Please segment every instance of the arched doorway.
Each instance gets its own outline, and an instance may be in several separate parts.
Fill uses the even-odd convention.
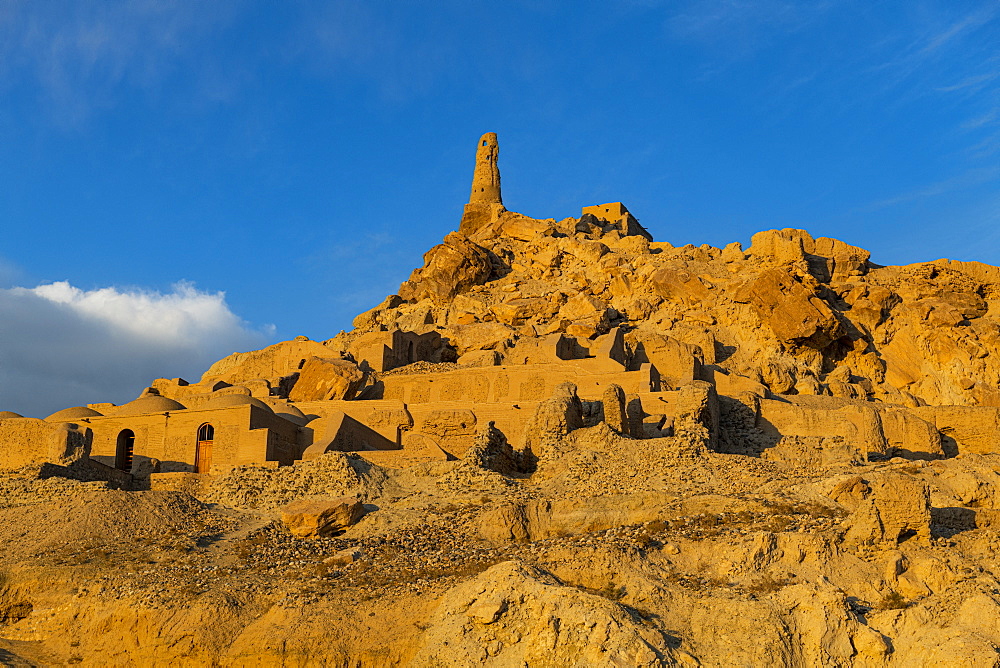
[[[134,432],[128,428],[120,432],[117,438],[115,468],[127,472],[132,470],[135,438]]]
[[[212,450],[214,439],[214,428],[210,423],[205,423],[198,428],[197,439],[198,437],[195,460],[195,473],[209,473],[211,469],[212,459]]]

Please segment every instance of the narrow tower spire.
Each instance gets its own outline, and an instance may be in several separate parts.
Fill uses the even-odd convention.
[[[496,221],[501,213],[505,210],[502,203],[498,160],[499,150],[496,132],[483,134],[477,143],[476,159],[469,202],[465,207],[459,230],[462,234],[470,235]]]
[[[469,203],[491,203],[502,204],[499,167],[498,162],[499,147],[496,133],[489,132],[481,136],[477,147],[476,160]]]

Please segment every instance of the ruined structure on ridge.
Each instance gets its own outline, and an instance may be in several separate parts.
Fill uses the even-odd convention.
[[[462,457],[485,424],[492,423],[517,447],[525,445],[532,415],[561,386],[570,382],[587,408],[587,424],[603,419],[602,401],[611,385],[624,391],[632,439],[669,436],[682,415],[698,415],[710,448],[794,459],[803,456],[802,444],[837,438],[852,444],[853,452],[820,456],[875,457],[899,453],[932,458],[954,452],[987,452],[1000,425],[1000,368],[985,363],[981,345],[998,340],[990,306],[1000,287],[1000,270],[973,263],[937,263],[910,268],[876,267],[862,249],[794,229],[759,233],[745,252],[738,243],[720,249],[657,243],[621,202],[584,206],[580,218],[536,219],[504,209],[501,199],[497,135],[488,132],[478,140],[471,196],[460,228],[430,250],[398,292],[354,320],[355,329],[322,343],[301,338],[219,360],[197,384],[160,378],[130,405],[94,404],[55,413],[46,422],[63,426],[53,435],[28,439],[9,462],[51,457],[52,440],[88,438],[94,458],[122,470],[139,461],[141,471],[218,473],[243,464],[284,465],[331,450],[358,450],[386,465]],[[939,366],[906,357],[927,330],[946,360],[969,358],[964,364]],[[0,418],[0,435],[24,433],[27,418]],[[197,435],[212,428],[214,440]]]
[[[502,204],[499,164],[498,166],[499,149],[496,133],[485,133],[480,139],[476,154],[476,160],[469,203]]]
[[[472,234],[497,219],[504,210],[501,194],[499,163],[499,147],[496,133],[489,132],[482,135],[477,145],[476,158],[473,175],[470,198],[465,207],[459,230],[463,234]]]
[[[943,260],[881,267],[861,248],[796,229],[768,230],[721,248],[656,241],[622,202],[587,205],[577,217],[538,219],[503,208],[494,134],[479,140],[472,193],[459,227],[430,249],[397,291],[354,319],[352,329],[321,342],[302,337],[220,359],[196,382],[160,377],[123,407],[101,402],[61,410],[41,420],[0,411],[0,662],[15,665],[312,665],[667,666],[724,665],[900,667],[997,664],[1000,638],[1000,267]]]

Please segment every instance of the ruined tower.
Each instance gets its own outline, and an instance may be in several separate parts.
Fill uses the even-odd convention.
[[[498,158],[499,149],[496,133],[486,133],[481,137],[477,146],[476,160],[469,203],[490,203],[502,204]]]
[[[498,162],[499,149],[496,132],[483,134],[477,143],[476,159],[469,202],[465,208],[459,231],[466,235],[471,234],[498,219],[499,215],[505,210],[502,203]]]

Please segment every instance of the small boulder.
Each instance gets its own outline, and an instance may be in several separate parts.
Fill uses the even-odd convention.
[[[624,391],[618,384],[610,384],[604,392],[602,400],[604,417],[604,421],[615,431],[621,434],[626,435],[630,435],[629,424],[626,413],[626,399]]]
[[[577,386],[567,382],[557,386],[552,397],[539,403],[535,413],[525,429],[525,448],[535,456],[540,456],[552,447],[553,442],[563,438],[572,431],[584,426],[582,403],[577,394]]]
[[[361,559],[364,557],[364,553],[360,548],[352,547],[340,551],[322,560],[324,564],[334,566],[343,566]]]
[[[461,355],[458,359],[458,364],[468,366],[497,366],[501,364],[503,360],[503,355],[499,352],[495,350],[474,350]]]
[[[830,436],[826,437],[785,435],[779,438],[773,447],[765,449],[761,455],[762,460],[781,462],[802,466],[832,466],[859,465],[865,462],[866,456],[855,444],[841,436]]]
[[[135,456],[133,460],[132,467],[130,472],[134,479],[148,479],[150,475],[161,471],[161,464],[160,460],[154,458],[139,456]]]
[[[341,497],[337,498],[300,499],[292,502],[281,508],[281,519],[291,533],[298,538],[311,538],[331,536],[356,523],[365,513],[362,501],[353,497]]]
[[[835,340],[845,335],[843,326],[827,302],[817,296],[812,287],[804,282],[807,277],[802,277],[782,268],[774,268],[764,271],[744,284],[731,296],[735,302],[751,304],[761,320],[771,328],[777,338],[784,343],[800,345],[822,350]]]
[[[845,522],[847,530],[845,541],[852,544],[863,543],[871,544],[883,542],[898,543],[913,535],[919,543],[929,544],[931,519],[929,489],[926,483],[902,473],[889,472],[858,481],[844,482],[832,492],[838,496],[860,497],[852,514]],[[841,489],[850,485],[850,491]]]

